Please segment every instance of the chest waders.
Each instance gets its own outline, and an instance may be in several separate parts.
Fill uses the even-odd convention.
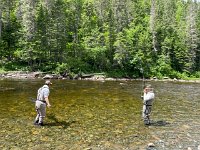
[[[150,123],[150,116],[152,105],[147,104],[143,104],[143,113],[144,123],[145,125],[149,125]]]

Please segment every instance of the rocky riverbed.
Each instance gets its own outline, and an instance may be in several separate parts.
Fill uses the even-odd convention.
[[[47,115],[44,122],[45,126],[41,128],[33,125],[33,121],[36,115],[34,103],[28,99],[35,96],[38,89],[42,84],[41,80],[36,79],[30,80],[19,79],[15,80],[11,79],[2,79],[0,82],[0,122],[1,126],[0,135],[0,149],[5,150],[36,150],[40,149],[73,150],[200,150],[200,128],[199,113],[200,109],[199,96],[199,92],[200,84],[194,83],[170,82],[149,82],[154,88],[156,96],[153,107],[150,126],[145,126],[141,118],[142,101],[140,99],[142,81],[107,81],[103,82],[79,80],[54,80],[51,89],[50,99],[52,107],[47,110]]]

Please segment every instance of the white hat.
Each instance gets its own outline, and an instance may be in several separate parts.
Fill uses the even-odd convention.
[[[45,83],[47,85],[51,85],[52,84],[50,80],[46,80]]]

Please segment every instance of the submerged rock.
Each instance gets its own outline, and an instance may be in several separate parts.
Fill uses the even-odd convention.
[[[154,143],[150,143],[149,142],[148,147],[155,147]]]
[[[198,150],[200,150],[200,144],[198,147]]]

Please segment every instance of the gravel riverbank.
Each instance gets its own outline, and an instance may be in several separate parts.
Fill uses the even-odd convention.
[[[125,81],[138,80],[142,80],[144,79],[140,79],[122,78],[116,78],[106,77],[106,75],[100,74],[88,74],[78,75],[78,74],[73,77],[70,76],[65,74],[65,75],[52,74],[43,72],[37,72],[19,71],[7,71],[9,72],[0,73],[0,78],[11,79],[39,79],[37,78],[46,79],[58,79],[75,80],[85,80],[102,81],[107,81],[105,80],[112,81]],[[181,82],[187,82],[196,83],[200,83],[200,79],[191,80],[175,79],[177,78],[171,79],[167,77],[166,77],[162,79],[158,79],[156,77],[149,79],[145,79],[145,81],[164,81]]]

